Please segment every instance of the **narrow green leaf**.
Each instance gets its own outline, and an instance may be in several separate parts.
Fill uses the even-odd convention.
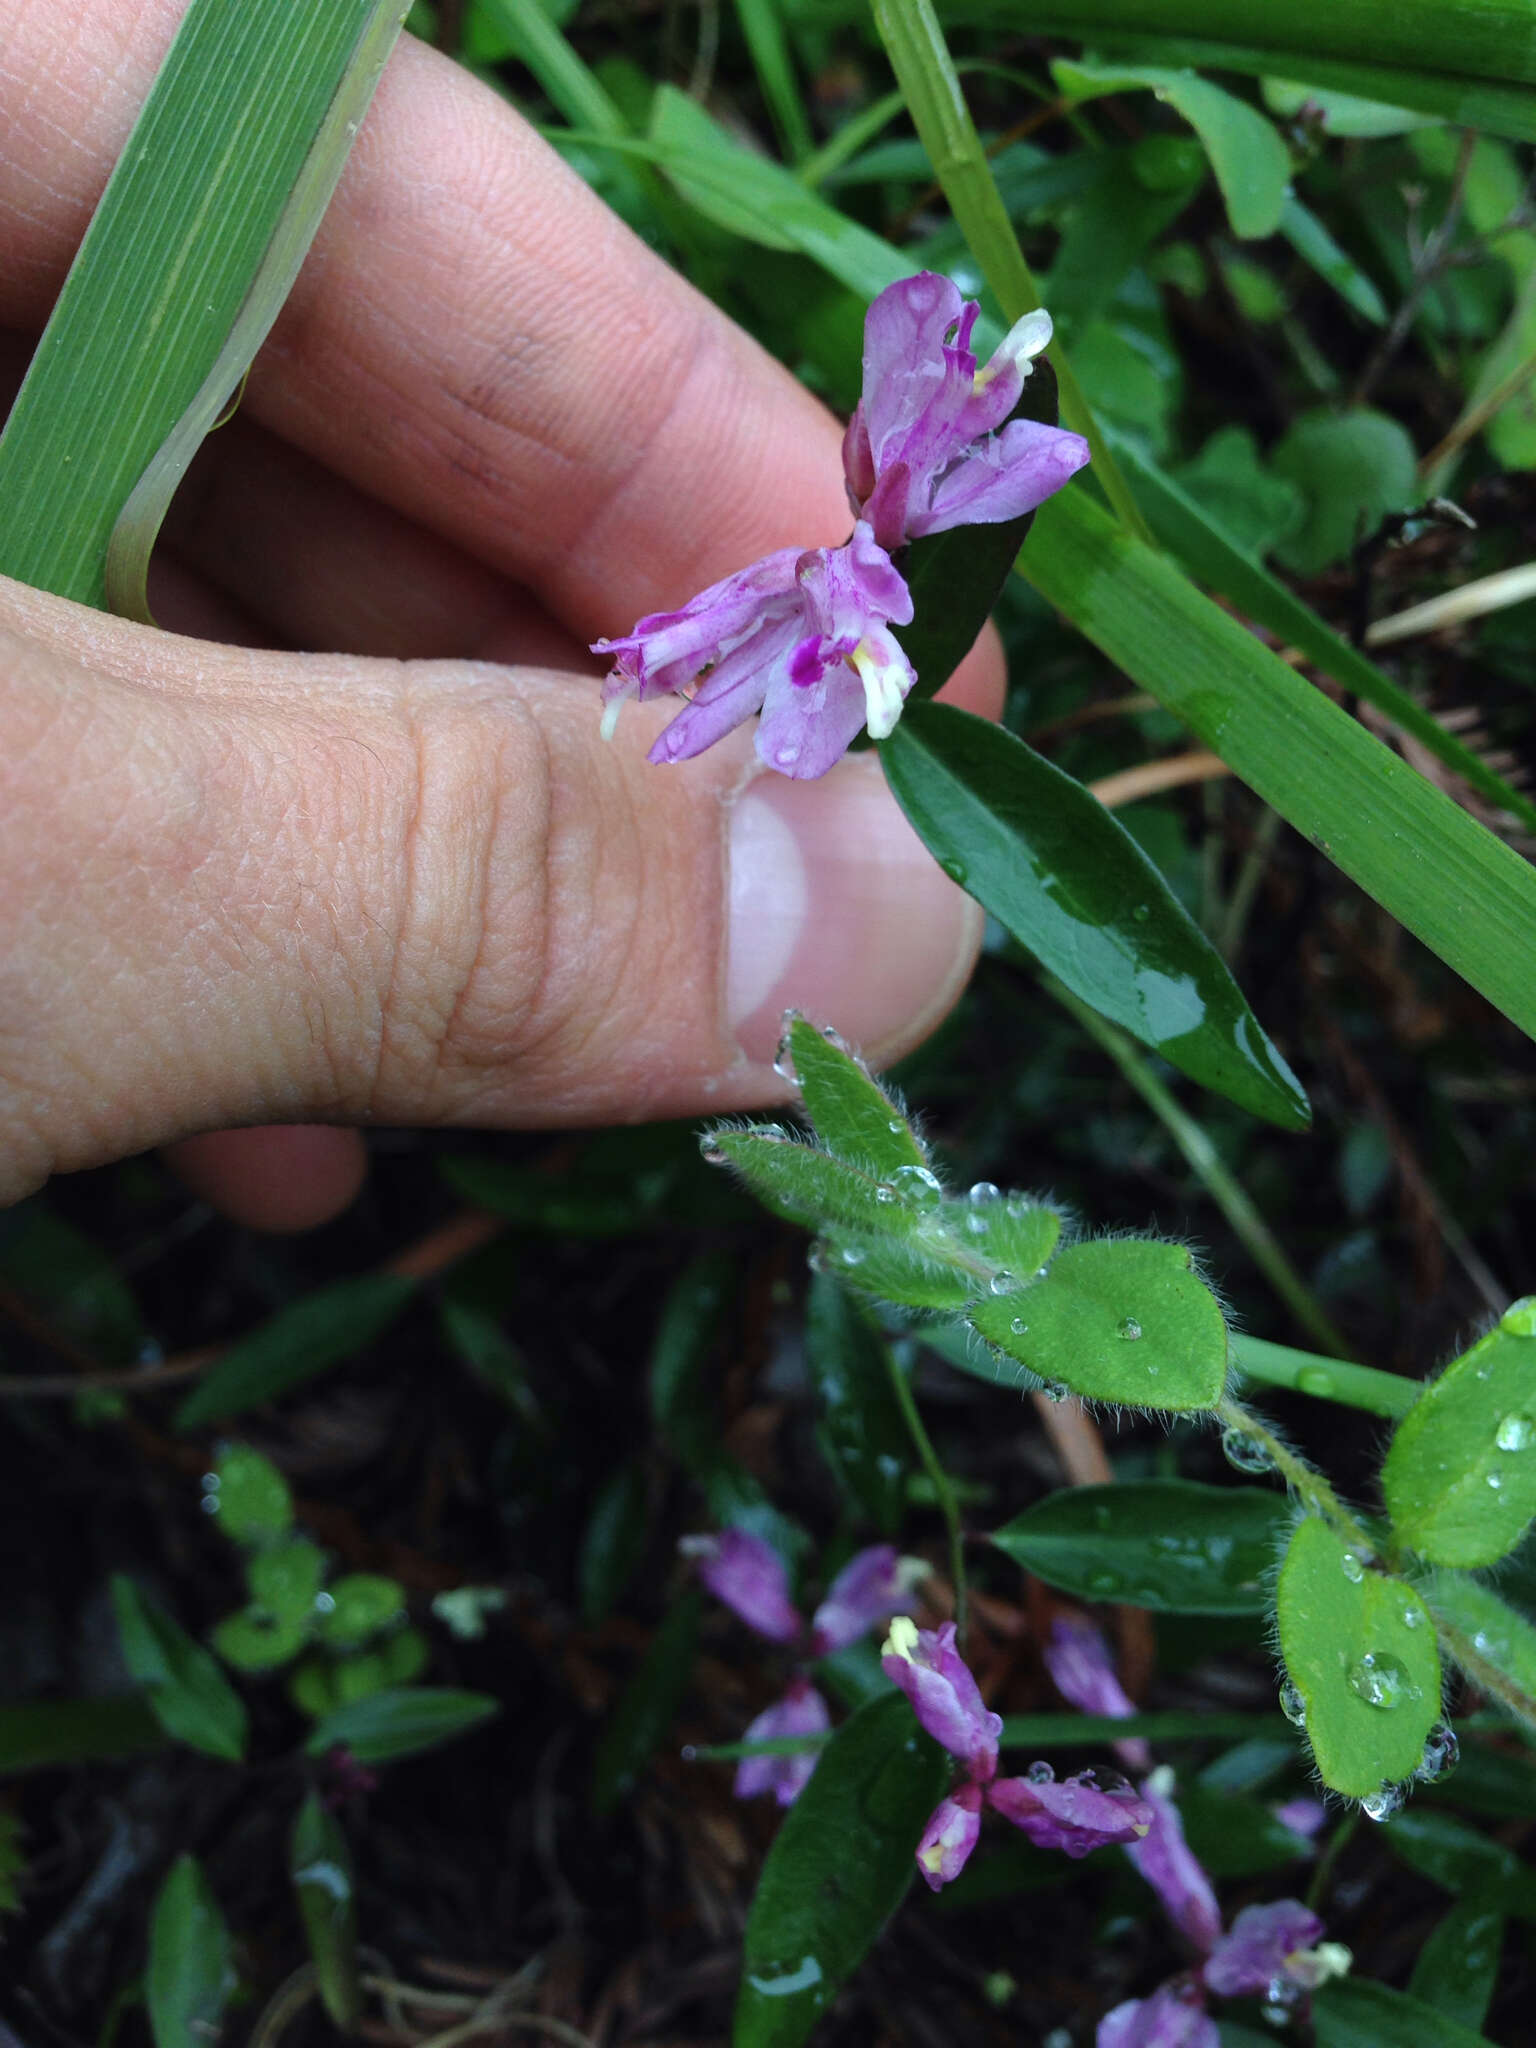
[[[1400,1537],[1432,1563],[1466,1567],[1491,1564],[1513,1549],[1536,1512],[1536,1297],[1528,1297],[1510,1306],[1498,1326],[1427,1386],[1395,1434],[1381,1475],[1386,1503]]]
[[[67,1699],[0,1705],[0,1774],[22,1773],[56,1765],[114,1759],[162,1747],[166,1736],[160,1722],[144,1698],[137,1694],[99,1699]]]
[[[119,515],[179,421],[195,409],[200,420],[185,459],[214,419],[279,308],[331,189],[406,10],[404,0],[332,0],[332,4],[295,6],[292,0],[193,0],[99,205],[0,441],[0,572],[88,604],[103,605],[108,545]],[[269,290],[252,297],[252,287],[275,243],[282,258]],[[242,361],[224,353],[236,323],[246,328]],[[302,225],[290,210],[296,187],[305,199]],[[307,161],[322,130],[330,138],[318,161]]]
[[[144,1994],[155,2048],[208,2048],[220,2038],[225,2008],[236,1982],[229,1929],[201,1866],[193,1856],[184,1854],[173,1864],[156,1898],[151,1921]]]
[[[1040,1277],[1056,1249],[1062,1233],[1062,1214],[1046,1204],[1017,1194],[1002,1195],[988,1183],[980,1183],[963,1199],[946,1200],[938,1220],[952,1239],[991,1267],[990,1285],[1006,1287]]]
[[[1497,1981],[1504,1931],[1504,1916],[1498,1907],[1474,1894],[1458,1902],[1443,1916],[1421,1948],[1408,1987],[1410,1995],[1448,2019],[1473,2031],[1482,2028]]]
[[[797,163],[809,157],[814,143],[800,88],[796,79],[777,0],[736,0],[736,9],[764,97],[787,155]]]
[[[399,1759],[444,1745],[500,1713],[502,1704],[491,1695],[454,1689],[405,1686],[380,1691],[340,1707],[316,1724],[305,1745],[307,1755],[320,1757],[336,1746],[345,1749],[362,1765]]]
[[[634,1459],[620,1466],[598,1492],[582,1538],[578,1559],[577,1574],[582,1619],[590,1627],[595,1627],[609,1615],[642,1561],[646,1535],[646,1491],[644,1467]]]
[[[1376,139],[1402,134],[1426,125],[1435,125],[1432,118],[1377,101],[1276,77],[1264,77],[1260,88],[1267,108],[1280,119],[1293,120],[1305,111],[1310,119],[1316,120],[1327,135],[1340,138]]]
[[[905,1244],[859,1232],[831,1230],[823,1233],[824,1256],[844,1284],[879,1300],[918,1310],[959,1310],[976,1295],[980,1282],[977,1273],[958,1267],[918,1244]]]
[[[1439,1571],[1431,1579],[1426,1596],[1433,1612],[1447,1621],[1467,1640],[1477,1655],[1503,1674],[1526,1699],[1536,1701],[1536,1626],[1492,1588],[1458,1572]]]
[[[251,1445],[237,1442],[224,1445],[215,1457],[205,1503],[223,1533],[238,1546],[253,1547],[284,1537],[293,1525],[294,1513],[292,1494],[285,1477],[273,1463]]]
[[[1131,836],[1083,787],[1000,727],[950,706],[912,705],[880,750],[889,782],[912,823],[943,867],[1076,994],[1185,1072],[1254,1112],[1292,1128],[1305,1125],[1308,1105],[1299,1085],[1250,1012],[1224,964]]]
[[[1385,326],[1388,312],[1378,288],[1341,247],[1318,217],[1291,193],[1287,193],[1280,217],[1279,230],[1299,256],[1358,314],[1373,325]]]
[[[1299,1522],[1282,1565],[1278,1594],[1278,1623],[1284,1666],[1304,1705],[1306,1733],[1324,1783],[1339,1793],[1361,1799],[1378,1795],[1384,1785],[1411,1777],[1421,1762],[1426,1738],[1440,1711],[1440,1669],[1431,1620],[1417,1593],[1405,1583],[1367,1568],[1336,1532],[1314,1516]]]
[[[113,1574],[110,1585],[124,1660],[133,1679],[145,1688],[149,1706],[168,1734],[207,1754],[238,1763],[244,1756],[247,1722],[244,1705],[224,1677],[213,1657],[189,1636],[171,1616],[123,1574]]]
[[[737,1279],[736,1262],[725,1252],[704,1252],[688,1264],[667,1292],[651,1351],[647,1376],[651,1411],[657,1434],[689,1469],[700,1470],[718,1454],[716,1410],[707,1380],[708,1368]]]
[[[593,1767],[593,1805],[599,1814],[610,1812],[635,1785],[651,1756],[666,1738],[691,1680],[703,1604],[697,1588],[689,1588],[674,1604],[656,1632],[642,1662],[609,1717],[599,1741]]]
[[[838,1280],[823,1272],[814,1278],[807,1303],[806,1358],[820,1413],[819,1438],[825,1457],[846,1493],[883,1536],[894,1537],[900,1529],[912,1445],[891,1387],[886,1344]]]
[[[1051,1494],[994,1533],[990,1540],[1022,1566],[1053,1585],[1087,1599],[1122,1601],[1157,1612],[1254,1615],[1268,1610],[1267,1584],[1292,1514],[1286,1495],[1256,1488],[1213,1486],[1177,1479],[1072,1488]]]
[[[297,1813],[290,1841],[289,1869],[323,2005],[333,2024],[345,2034],[353,2031],[360,2011],[355,1884],[349,1847],[339,1824],[312,1788]]]
[[[926,1194],[931,1182],[932,1200],[913,1201],[908,1194],[909,1182],[894,1176],[888,1180],[829,1156],[812,1145],[794,1140],[779,1126],[765,1126],[742,1130],[718,1127],[708,1135],[708,1146],[730,1164],[758,1197],[779,1212],[814,1229],[823,1225],[899,1237],[916,1235],[922,1228],[925,1211],[942,1199],[938,1183],[923,1167],[898,1169]]]
[[[901,1109],[832,1030],[821,1030],[799,1014],[791,1012],[780,1058],[787,1053],[804,1109],[824,1147],[833,1155],[883,1180],[908,1169],[926,1169],[928,1158]]]
[[[197,1429],[275,1399],[368,1349],[395,1321],[416,1290],[415,1279],[381,1272],[352,1278],[316,1290],[287,1307],[251,1335],[230,1347],[177,1410],[174,1423],[181,1430]]]
[[[823,1751],[809,1784],[786,1816],[765,1864],[746,1927],[742,1982],[732,2032],[732,2048],[795,2048],[807,2038],[904,1896],[915,1870],[914,1853],[929,1814],[943,1791],[950,1769],[947,1757],[917,1725],[905,1697],[893,1694],[873,1700],[850,1716]]]
[[[1019,571],[1124,671],[1181,719],[1266,801],[1527,1033],[1536,1035],[1536,986],[1525,965],[1536,953],[1536,871],[1265,648],[1240,624],[1194,590],[1173,564],[1125,534],[1084,491],[1067,490],[1043,505]]]
[[[1210,1408],[1220,1399],[1226,1377],[1227,1339],[1225,1322],[1213,1295],[1194,1271],[1187,1246],[1129,1239],[1108,1239],[1071,1245],[1054,1259],[1045,1279],[1017,1291],[976,1301],[967,1318],[978,1334],[1047,1382],[1089,1399],[1170,1412]]]
[[[1062,92],[1075,104],[1108,93],[1147,89],[1178,112],[1200,136],[1220,187],[1234,234],[1240,238],[1261,238],[1274,232],[1280,222],[1291,175],[1290,156],[1272,126],[1254,108],[1192,72],[1158,67],[1108,67],[1059,59],[1052,64],[1053,75]]]
[[[1349,1977],[1326,1984],[1313,2000],[1316,2048],[1493,2048],[1484,2036],[1417,1999],[1372,1980]]]
[[[1391,1818],[1383,1832],[1388,1846],[1405,1864],[1448,1891],[1498,1903],[1506,1912],[1528,1921],[1536,1921],[1536,1874],[1512,1848],[1442,1812],[1411,1808]]]

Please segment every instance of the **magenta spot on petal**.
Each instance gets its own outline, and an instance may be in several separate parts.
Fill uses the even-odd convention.
[[[789,663],[789,676],[792,683],[801,688],[810,687],[820,680],[827,665],[820,636],[814,636],[801,641],[792,652]]]

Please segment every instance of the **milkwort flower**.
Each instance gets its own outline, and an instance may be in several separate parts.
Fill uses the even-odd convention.
[[[604,687],[604,732],[610,734],[624,700],[692,692],[689,703],[649,750],[655,764],[693,758],[760,711],[755,750],[766,765],[798,780],[821,776],[863,728],[878,739],[892,731],[916,676],[891,628],[913,622],[912,598],[894,555],[912,539],[967,524],[1008,521],[1037,506],[1089,459],[1079,436],[1032,422],[1007,419],[1052,328],[1044,312],[1025,316],[981,370],[969,346],[978,311],[947,278],[924,272],[886,288],[871,305],[866,319],[863,392],[843,445],[845,481],[857,523],[850,541],[840,548],[781,549],[703,591],[678,610],[647,615],[626,635],[592,644],[614,663]]]

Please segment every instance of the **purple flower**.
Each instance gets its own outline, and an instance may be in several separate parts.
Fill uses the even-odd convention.
[[[1327,1819],[1327,1810],[1321,1801],[1303,1796],[1272,1807],[1275,1818],[1294,1833],[1310,1841],[1323,1827]]]
[[[927,1732],[964,1765],[968,1780],[985,1785],[996,1772],[1001,1717],[985,1708],[975,1678],[955,1648],[956,1627],[949,1622],[936,1631],[919,1631],[909,1618],[898,1616],[893,1622],[881,1656],[884,1671],[907,1696],[919,1722]]]
[[[1128,2001],[1113,2009],[1098,2025],[1095,2048],[1219,2048],[1220,2036],[1216,2025],[1205,2010],[1199,1988],[1185,1979],[1164,1984],[1149,1999]]]
[[[821,1694],[804,1678],[794,1679],[782,1699],[754,1719],[747,1728],[744,1741],[755,1742],[828,1733],[831,1724],[827,1704]],[[815,1751],[792,1754],[745,1757],[740,1762],[734,1784],[735,1797],[747,1799],[771,1792],[782,1807],[791,1806],[809,1780],[819,1759]]]
[[[1172,1798],[1173,1774],[1165,1767],[1153,1773],[1140,1785],[1141,1796],[1153,1814],[1152,1825],[1140,1841],[1127,1846],[1127,1854],[1139,1873],[1156,1892],[1174,1926],[1201,1955],[1208,1955],[1221,1938],[1222,1923],[1219,1907],[1207,1875],[1187,1845],[1179,1812]]]
[[[1229,1932],[1216,1943],[1205,1964],[1203,1974],[1208,1989],[1224,1997],[1252,1995],[1269,1996],[1273,1987],[1306,1989],[1341,1971],[1327,1962],[1319,1972],[1305,1962],[1293,1970],[1292,1963],[1313,1952],[1325,1928],[1319,1917],[1295,1900],[1282,1900],[1269,1905],[1248,1907],[1238,1914]]]
[[[697,1561],[700,1577],[711,1592],[738,1615],[750,1628],[770,1641],[788,1644],[800,1636],[804,1624],[790,1600],[783,1561],[766,1541],[741,1529],[727,1529],[717,1536],[684,1538],[679,1548]]]
[[[1046,1667],[1059,1692],[1071,1704],[1086,1713],[1124,1719],[1137,1711],[1121,1687],[1102,1634],[1091,1622],[1059,1615],[1053,1622],[1049,1641],[1042,1654]],[[1117,1753],[1132,1770],[1148,1771],[1152,1760],[1146,1741],[1134,1737],[1114,1744]]]
[[[937,1891],[960,1874],[979,1838],[983,1792],[982,1786],[967,1782],[941,1801],[931,1816],[915,1853],[919,1871],[931,1890]]]
[[[1152,1824],[1152,1810],[1129,1786],[1101,1789],[1090,1771],[1057,1783],[1046,1764],[1035,1764],[1027,1776],[992,1782],[987,1793],[989,1803],[1040,1848],[1059,1849],[1075,1861],[1103,1845],[1130,1843],[1145,1835]]]
[[[834,1580],[812,1618],[811,1655],[821,1657],[848,1646],[874,1626],[911,1609],[913,1584],[928,1568],[919,1560],[900,1558],[891,1544],[868,1547],[855,1555]]]
[[[1042,310],[1027,315],[1014,326],[986,367],[979,371],[969,342],[979,310],[946,277],[926,272],[891,285],[871,303],[865,323],[863,394],[845,435],[842,457],[850,504],[884,548],[895,551],[905,540],[966,524],[1005,522],[1036,508],[1088,461],[1088,445],[1077,435],[1027,420],[1008,421],[1034,357],[1049,343],[1052,322]]]
[[[862,521],[847,545],[837,549],[783,550],[709,588],[676,612],[647,615],[625,637],[593,643],[593,651],[615,657],[604,692],[606,730],[624,699],[680,692],[702,676],[691,700],[656,741],[648,757],[655,764],[695,757],[760,710],[755,750],[766,765],[799,780],[824,775],[863,727],[876,739],[890,734],[916,677],[890,626],[910,624],[914,612],[906,583]]]

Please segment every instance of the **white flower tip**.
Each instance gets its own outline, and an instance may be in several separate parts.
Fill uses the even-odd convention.
[[[942,1842],[937,1841],[927,1847],[919,1850],[916,1859],[925,1870],[934,1876],[941,1874],[944,1857],[944,1848]]]
[[[626,700],[624,696],[616,696],[604,705],[600,725],[600,735],[603,741],[611,741],[614,736],[621,711]]]
[[[1332,1979],[1346,1976],[1352,1968],[1352,1951],[1342,1943],[1325,1942],[1310,1951],[1298,1951],[1286,1959],[1286,1971],[1308,1989],[1313,1991]]]
[[[918,1631],[914,1622],[907,1616],[897,1616],[892,1619],[887,1637],[882,1649],[882,1656],[897,1656],[908,1662],[913,1661],[913,1654],[918,1642]]]
[[[902,661],[882,660],[869,640],[865,638],[847,658],[863,684],[866,700],[866,724],[870,737],[877,740],[889,736],[900,718],[911,673]]]
[[[1165,1764],[1154,1769],[1145,1782],[1145,1789],[1154,1796],[1166,1800],[1173,1799],[1176,1786],[1175,1775],[1171,1767]]]
[[[1053,333],[1053,321],[1044,308],[1037,308],[1021,317],[1005,337],[985,374],[990,374],[1005,361],[1019,365],[1027,378],[1031,362],[1049,346]]]

